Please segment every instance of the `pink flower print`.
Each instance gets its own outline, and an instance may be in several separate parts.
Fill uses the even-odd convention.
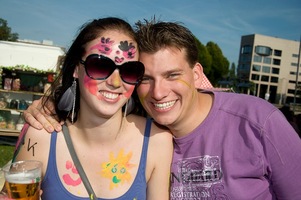
[[[128,41],[122,41],[124,42],[120,42],[119,48],[122,50],[123,54],[124,57],[128,59],[130,59],[134,58],[136,52],[136,48],[135,47],[132,43],[128,43]]]
[[[97,44],[91,47],[91,50],[96,49],[101,53],[106,54],[104,55],[109,55],[112,51],[112,44],[115,42],[109,39],[111,38],[106,38],[102,37],[99,44]]]
[[[120,58],[117,56],[115,58],[115,62],[118,63],[122,63],[124,61],[124,57]]]

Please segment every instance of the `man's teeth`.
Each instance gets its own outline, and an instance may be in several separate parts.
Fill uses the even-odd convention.
[[[161,110],[166,109],[167,109],[171,107],[175,104],[175,101],[169,101],[171,102],[160,103],[156,103],[154,104],[156,108],[163,109]]]
[[[118,94],[114,93],[102,92],[102,95],[107,98],[112,99],[116,99],[118,96]]]

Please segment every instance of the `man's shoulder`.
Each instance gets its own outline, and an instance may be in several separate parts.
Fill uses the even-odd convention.
[[[265,118],[277,109],[274,105],[263,99],[251,95],[243,94],[232,93],[220,92],[216,92],[215,94],[214,92],[215,98],[215,102],[217,105],[218,109],[223,111],[237,115],[246,117],[250,119],[256,119],[261,118],[261,119]]]

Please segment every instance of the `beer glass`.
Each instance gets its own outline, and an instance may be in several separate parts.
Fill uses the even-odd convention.
[[[40,200],[40,187],[41,177],[42,163],[38,161],[30,160],[25,161],[20,161],[12,163],[4,168],[3,168],[5,180],[5,185],[7,192],[8,197],[13,199],[20,200]]]

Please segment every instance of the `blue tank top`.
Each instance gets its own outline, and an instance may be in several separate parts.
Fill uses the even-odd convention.
[[[41,189],[43,190],[42,197],[43,200],[50,200],[59,199],[66,200],[70,199],[75,200],[89,200],[89,197],[79,197],[72,194],[64,187],[62,183],[58,174],[57,166],[56,161],[56,148],[57,132],[53,132],[51,136],[51,140],[49,156],[47,169],[45,175],[41,184]],[[146,194],[147,185],[145,175],[147,152],[149,140],[152,119],[147,119],[145,130],[143,145],[138,171],[136,175],[135,179],[130,188],[126,193],[119,197],[113,200],[146,200]],[[109,199],[97,198],[100,200],[107,200]]]

